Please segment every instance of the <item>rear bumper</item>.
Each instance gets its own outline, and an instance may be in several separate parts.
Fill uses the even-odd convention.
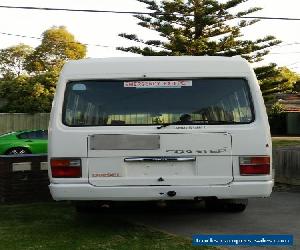
[[[138,186],[98,187],[87,184],[50,184],[49,186],[51,194],[54,200],[103,200],[126,201],[174,200],[194,199],[196,197],[209,197],[214,196],[221,199],[245,198],[258,197],[268,197],[272,193],[273,181],[258,181],[256,182],[233,182],[228,185],[204,186],[143,186],[145,187]],[[167,191],[175,191],[176,195],[172,197],[167,196]]]

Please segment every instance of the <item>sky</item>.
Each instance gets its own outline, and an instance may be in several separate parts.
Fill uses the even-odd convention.
[[[83,43],[89,44],[87,57],[97,58],[104,57],[131,56],[137,55],[116,50],[115,47],[120,46],[125,46],[136,45],[131,41],[118,37],[118,33],[134,33],[144,39],[154,39],[159,38],[157,33],[141,27],[137,25],[137,20],[132,15],[124,14],[91,13],[71,12],[28,10],[6,9],[0,8],[0,44],[0,49],[22,43],[37,47],[41,41],[37,39],[5,35],[1,33],[7,33],[26,36],[36,37],[40,37],[44,31],[54,26],[66,26],[68,30],[74,35],[77,40]],[[261,38],[267,35],[274,35],[278,39],[282,41],[281,45],[272,48],[270,53],[261,64],[274,62],[280,66],[287,66],[291,69],[300,73],[300,21],[263,20],[242,30],[245,39],[252,39]],[[147,11],[145,5],[135,0],[27,0],[0,0],[0,5],[19,6],[28,6],[58,8],[85,9],[107,10],[130,11]],[[240,5],[238,10],[245,9],[256,6],[264,9],[251,15],[262,16],[300,18],[300,0],[250,0]]]

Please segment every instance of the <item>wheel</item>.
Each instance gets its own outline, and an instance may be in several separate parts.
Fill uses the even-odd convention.
[[[27,148],[19,147],[14,147],[16,148],[12,148],[8,150],[7,150],[5,154],[8,155],[24,154],[31,154],[31,153]]]
[[[213,198],[205,200],[205,206],[207,210],[214,211],[222,211],[234,213],[241,212],[243,212],[246,208],[248,204],[248,199],[222,199]]]

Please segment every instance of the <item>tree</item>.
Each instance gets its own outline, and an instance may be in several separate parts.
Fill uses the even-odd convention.
[[[274,36],[268,36],[255,40],[242,39],[241,29],[254,24],[260,20],[255,19],[248,21],[243,20],[238,21],[237,17],[242,17],[248,14],[253,13],[261,9],[256,7],[252,8],[232,14],[234,7],[249,0],[228,0],[224,3],[220,3],[216,0],[174,0],[168,1],[164,0],[158,3],[154,0],[137,0],[146,4],[148,10],[153,11],[153,14],[145,15],[134,15],[139,21],[138,25],[158,32],[162,39],[144,41],[134,34],[129,34],[123,33],[118,36],[143,44],[142,46],[120,47],[119,50],[131,52],[147,56],[154,55],[193,55],[197,56],[204,55],[210,55],[229,56],[240,55],[250,62],[254,62],[261,61],[265,55],[269,53],[269,48],[280,43]]]
[[[70,59],[75,59],[73,60],[84,58],[86,54],[86,46],[75,40],[74,36],[66,30],[66,28],[62,26],[58,27],[54,27],[45,31],[42,36],[42,42],[34,51],[29,58],[27,68],[31,73],[44,72],[56,71],[56,72],[60,71],[63,65],[66,61]]]
[[[12,79],[0,80],[0,99],[5,100],[5,105],[0,108],[0,112],[23,112],[27,113],[44,112],[49,112],[51,108],[51,104],[54,92],[54,89],[49,89],[45,88],[44,83],[39,81],[34,77],[26,76],[22,75]]]
[[[5,49],[1,49],[0,52],[0,74],[5,78],[12,78],[20,76],[22,74],[26,74],[26,69],[25,71],[26,64],[28,57],[32,54],[33,50],[30,46],[23,44],[18,44],[20,45],[13,46]]]
[[[267,105],[273,105],[276,100],[275,93],[291,93],[294,89],[296,83],[300,81],[300,76],[286,67],[279,67],[275,64],[270,64],[270,65],[259,67],[255,69],[256,76],[257,76],[263,96]]]
[[[70,59],[79,59],[84,57],[86,52],[86,46],[76,41],[73,35],[67,31],[65,27],[54,27],[44,32],[42,42],[37,48],[33,49],[28,46],[23,44],[4,49],[0,51],[0,78],[0,97],[0,112],[27,112],[31,113],[38,112],[50,112],[52,100],[55,92],[56,84],[60,70],[65,62]]]

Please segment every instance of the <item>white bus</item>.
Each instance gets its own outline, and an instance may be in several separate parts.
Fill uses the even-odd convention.
[[[261,92],[255,75],[250,65],[240,57],[177,57],[150,57],[87,59],[67,62],[64,66],[59,79],[51,113],[49,129],[49,165],[50,191],[55,200],[112,202],[117,201],[159,201],[182,200],[204,200],[208,206],[221,205],[233,211],[243,211],[246,207],[248,197],[269,197],[273,186],[271,160],[272,145],[267,116]]]

